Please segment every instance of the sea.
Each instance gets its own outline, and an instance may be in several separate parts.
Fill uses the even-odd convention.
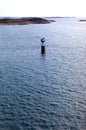
[[[79,22],[79,18],[49,18],[56,21],[49,24],[40,24],[18,25],[0,25],[0,130],[86,130],[86,22]],[[45,54],[41,54],[41,43],[40,39],[44,36],[45,40]]]

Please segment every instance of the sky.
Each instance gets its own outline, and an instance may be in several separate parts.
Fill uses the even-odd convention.
[[[74,17],[72,16],[81,17],[86,17],[86,0],[0,0],[0,17],[4,17],[2,16],[9,17],[24,17],[22,16],[27,17],[50,17],[61,16],[65,17],[67,16]]]

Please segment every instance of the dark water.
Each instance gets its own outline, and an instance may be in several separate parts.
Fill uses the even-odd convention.
[[[52,24],[42,25],[27,25],[21,26],[17,25],[13,26],[0,26],[0,130],[86,130],[86,23],[81,23],[76,19],[56,19],[58,21]],[[40,38],[44,36],[46,39],[46,54],[41,56],[40,49]]]

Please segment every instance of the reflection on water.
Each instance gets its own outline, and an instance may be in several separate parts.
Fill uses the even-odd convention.
[[[55,23],[44,25],[26,25],[18,26],[20,25],[14,26],[0,26],[0,42],[0,130],[86,130],[86,52],[86,48],[85,37],[86,35],[85,24],[77,22],[77,19],[57,19],[57,22]],[[46,53],[41,55],[40,40],[42,36],[46,37]]]

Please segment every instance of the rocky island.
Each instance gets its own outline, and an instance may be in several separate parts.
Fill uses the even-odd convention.
[[[86,19],[80,19],[82,20],[78,20],[81,22],[86,22]]]
[[[0,18],[0,24],[5,25],[19,25],[32,24],[47,24],[55,21],[53,20],[48,20],[43,18],[31,17],[24,17],[22,18]]]

